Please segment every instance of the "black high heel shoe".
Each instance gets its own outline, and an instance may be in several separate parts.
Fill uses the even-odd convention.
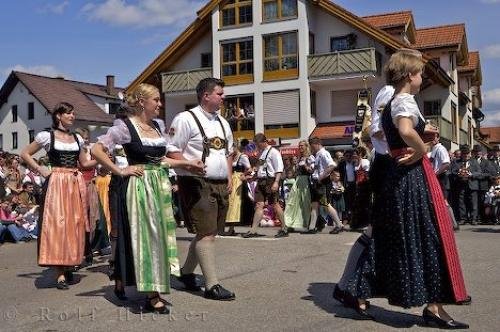
[[[437,327],[441,329],[469,329],[469,325],[468,324],[456,321],[453,319],[451,319],[447,321],[439,317],[432,312],[427,308],[425,308],[422,316],[425,322],[428,326],[433,326]]]
[[[345,307],[351,308],[355,310],[363,320],[374,320],[376,319],[365,310],[368,308],[368,304],[365,303],[366,309],[362,309],[358,300],[358,299],[346,292],[344,292],[344,294],[343,303]]]
[[[333,292],[332,297],[339,302],[343,304],[344,304],[345,300],[345,299],[347,296],[351,296],[350,294],[343,290],[341,290],[337,283],[336,285]],[[367,300],[365,300],[365,302],[366,310],[370,308],[370,302]]]
[[[126,296],[124,288],[117,288],[115,285],[114,292],[114,293],[117,298],[122,301],[127,301],[128,299],[128,297]]]
[[[165,300],[161,299],[160,295],[158,293],[156,296],[147,298],[146,304],[144,309],[148,312],[150,312],[160,314],[169,314],[170,312],[166,305],[165,304]],[[157,303],[162,303],[163,305],[159,307],[156,307],[153,305]]]

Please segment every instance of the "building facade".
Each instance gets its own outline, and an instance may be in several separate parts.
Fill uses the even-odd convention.
[[[194,88],[201,78],[214,76],[224,79],[226,100],[221,113],[231,124],[235,137],[251,138],[257,132],[264,132],[267,137],[280,139],[282,143],[289,143],[318,134],[330,145],[349,146],[359,91],[367,89],[375,94],[385,83],[382,66],[397,48],[417,46],[418,38],[411,14],[400,18],[402,24],[390,26],[377,26],[376,17],[361,18],[327,0],[244,0],[214,1],[208,2],[198,13],[197,19],[149,66],[134,80],[129,89],[144,81],[160,86],[164,99],[167,126],[176,114],[197,104]],[[433,54],[426,56],[426,82],[419,103],[423,110],[427,100],[440,99],[439,116],[448,119],[452,117],[447,111],[455,101],[458,113],[458,92],[450,88],[457,80],[457,69],[447,70],[432,60]],[[450,137],[450,142],[460,142]]]
[[[114,87],[114,76],[107,76],[107,85],[102,85],[66,80],[62,78],[53,78],[19,72],[12,72],[0,90],[0,149],[7,152],[18,154],[27,145],[32,142],[37,133],[51,128],[52,120],[50,112],[58,102],[68,102],[74,106],[76,120],[73,128],[83,127],[90,130],[91,140],[104,133],[114,120],[112,115],[120,105],[120,101],[117,95],[122,89]]]

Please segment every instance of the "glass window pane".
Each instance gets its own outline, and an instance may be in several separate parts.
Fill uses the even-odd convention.
[[[297,68],[297,57],[283,57],[281,69],[284,70],[293,69]]]
[[[234,25],[236,24],[235,19],[235,8],[227,8],[229,9],[224,9],[222,12],[222,25],[225,26]]]
[[[294,33],[288,33],[290,34],[286,34],[282,35],[282,41],[283,45],[282,46],[282,50],[283,54],[295,54],[297,53],[297,49],[296,34]]]
[[[250,5],[248,6],[243,6],[239,8],[239,23],[242,24],[247,23],[251,23],[252,21],[252,6]]]
[[[251,41],[240,42],[240,60],[249,60],[253,59],[253,42]]]
[[[277,59],[269,59],[264,61],[264,70],[267,71],[275,71],[280,69],[279,66],[279,60]]]
[[[281,17],[284,17],[297,16],[297,0],[282,0],[282,5],[281,9],[282,9]]]
[[[331,51],[339,51],[348,50],[349,48],[349,44],[347,36],[342,38],[332,38],[331,41]]]
[[[225,76],[230,76],[235,75],[237,74],[236,69],[236,64],[232,64],[228,65],[223,65],[222,68],[222,75]]]
[[[271,36],[267,36],[264,38],[265,44],[265,57],[276,56],[278,55],[278,37],[277,35],[273,35]]]
[[[236,44],[234,43],[230,43],[232,44],[224,44],[223,47],[223,62],[237,61],[236,60]]]
[[[253,72],[253,63],[251,62],[248,62],[244,63],[240,63],[239,66],[239,73],[240,75],[247,74],[252,74]]]
[[[268,20],[277,19],[278,17],[278,9],[277,2],[275,1],[271,2],[268,2],[264,3],[264,7],[263,20]]]

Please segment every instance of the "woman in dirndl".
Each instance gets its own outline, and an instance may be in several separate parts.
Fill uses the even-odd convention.
[[[365,299],[374,296],[387,298],[390,304],[405,308],[425,306],[422,317],[426,323],[435,327],[446,329],[467,329],[469,325],[454,320],[444,309],[443,305],[469,302],[462,273],[451,221],[438,180],[426,155],[426,146],[422,140],[425,131],[436,130],[427,126],[414,98],[422,83],[422,71],[424,67],[421,53],[414,50],[401,50],[393,54],[386,65],[386,79],[395,89],[394,97],[383,110],[381,121],[392,159],[386,170],[388,174],[382,186],[380,204],[374,207],[373,224],[375,279],[356,290],[358,299]],[[360,300],[360,307],[364,310],[366,305]]]
[[[124,291],[123,286],[136,286],[138,291],[148,293],[145,311],[168,315],[169,311],[159,293],[170,293],[170,274],[179,275],[179,266],[175,233],[176,224],[173,215],[171,197],[171,185],[168,178],[168,168],[172,166],[203,172],[203,163],[199,161],[173,160],[165,157],[167,150],[167,141],[163,122],[157,119],[161,105],[159,90],[154,86],[147,84],[141,84],[126,97],[130,115],[122,120],[118,119],[105,135],[98,138],[98,142],[92,147],[92,153],[98,162],[123,180],[115,188],[112,180],[110,187],[118,191],[111,199],[111,217],[118,222],[118,237],[115,257],[114,278],[120,281],[122,296]],[[121,170],[110,158],[107,151],[113,151],[115,144],[123,145],[129,165]]]
[[[311,154],[309,144],[306,140],[301,140],[298,144],[300,156],[296,165],[297,173],[295,184],[293,185],[289,194],[284,213],[284,219],[288,229],[297,230],[302,230],[307,229],[310,220],[311,206],[310,183],[310,177],[314,169],[315,157]]]
[[[235,224],[241,223],[243,202],[246,197],[245,193],[247,192],[246,187],[246,179],[245,177],[249,172],[251,168],[250,162],[248,156],[242,152],[248,144],[248,140],[245,139],[241,141],[239,147],[237,143],[234,144],[234,154],[232,168],[232,190],[229,196],[229,205],[226,217],[226,223],[229,227],[228,232],[219,232],[219,235],[228,236],[232,236],[236,235],[234,228]]]
[[[40,173],[46,180],[43,189],[43,204],[40,213],[38,245],[38,265],[52,267],[56,270],[57,289],[65,290],[69,288],[68,283],[72,281],[71,269],[81,263],[84,255],[85,233],[89,228],[86,206],[85,183],[81,173],[78,169],[78,162],[83,167],[94,167],[97,162],[87,160],[82,149],[83,140],[78,134],[69,131],[75,120],[75,115],[71,104],[63,102],[56,105],[52,111],[52,130],[39,132],[36,136],[35,140],[22,151],[21,156],[30,169]],[[43,148],[46,149],[51,169],[42,168],[31,156]]]

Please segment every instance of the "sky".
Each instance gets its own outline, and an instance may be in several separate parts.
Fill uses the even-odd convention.
[[[117,85],[125,87],[147,67],[195,18],[196,12],[209,0],[93,0],[89,1],[73,0],[18,0],[14,1],[2,1],[0,8],[0,29],[3,41],[0,45],[0,82],[4,82],[10,72],[16,70],[51,76],[59,76],[80,81],[105,84],[105,75],[115,75]],[[342,0],[333,2],[360,16],[406,10],[412,10],[417,28],[458,23],[465,23],[469,51],[480,51],[483,79],[483,112],[487,116],[482,126],[500,125],[500,0],[422,0],[418,1],[400,0]]]

